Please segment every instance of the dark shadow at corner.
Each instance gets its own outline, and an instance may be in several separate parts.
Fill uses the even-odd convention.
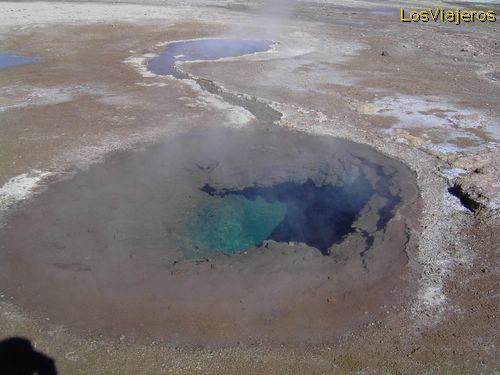
[[[12,337],[7,339],[0,341],[0,374],[5,375],[56,375],[57,373],[55,362],[53,359],[34,349],[30,341],[21,337]]]

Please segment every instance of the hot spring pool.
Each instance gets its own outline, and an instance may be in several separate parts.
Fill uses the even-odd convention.
[[[341,242],[343,238],[353,230],[352,224],[361,214],[361,210],[377,191],[364,176],[360,175],[343,186],[323,185],[318,186],[311,178],[302,183],[292,182],[285,182],[269,187],[249,187],[238,190],[225,190],[219,191],[206,184],[202,189],[208,196],[188,218],[187,227],[191,237],[198,244],[187,252],[187,258],[192,259],[209,257],[221,253],[230,254],[250,248],[260,246],[264,240],[273,240],[279,242],[293,242],[302,243],[317,249],[325,255],[329,255],[329,248],[334,244]],[[399,201],[398,197],[389,193],[383,196],[393,208]],[[379,221],[386,222],[393,214],[392,209],[381,211]]]
[[[0,281],[4,293],[33,315],[46,317],[73,330],[115,336],[125,335],[139,339],[163,338],[169,342],[190,345],[220,344],[231,345],[243,338],[249,342],[327,341],[351,324],[366,318],[363,312],[391,302],[405,282],[401,276],[407,261],[406,252],[411,244],[409,226],[416,214],[417,191],[413,175],[405,166],[378,153],[369,147],[330,137],[310,135],[279,128],[246,130],[207,128],[187,132],[139,150],[115,153],[102,162],[52,184],[34,199],[14,211],[0,230]],[[324,302],[333,298],[341,299],[343,304],[333,305]]]

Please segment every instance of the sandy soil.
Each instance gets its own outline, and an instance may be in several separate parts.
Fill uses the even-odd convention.
[[[253,127],[260,121],[248,109],[226,101],[225,93],[209,94],[193,82],[155,76],[147,72],[144,64],[169,41],[205,37],[246,37],[271,39],[280,42],[272,52],[214,62],[184,63],[181,68],[191,75],[211,80],[224,90],[247,94],[249,98],[269,105],[284,115],[277,125],[315,134],[341,137],[363,143],[403,162],[415,173],[423,206],[415,246],[402,277],[413,286],[400,304],[381,306],[381,313],[372,315],[328,344],[304,346],[235,345],[223,348],[178,348],[162,340],[147,344],[134,342],[125,331],[120,338],[77,333],[47,316],[36,316],[6,292],[0,295],[0,331],[3,337],[26,336],[38,349],[54,358],[60,373],[339,373],[351,372],[430,373],[492,373],[499,369],[495,361],[498,294],[497,254],[499,191],[498,187],[499,87],[495,77],[499,64],[498,24],[462,25],[400,24],[397,2],[351,1],[296,2],[291,5],[261,2],[153,2],[146,4],[1,2],[0,7],[0,50],[35,56],[40,63],[0,71],[0,216],[30,198],[46,184],[98,162],[110,152],[144,146],[196,126]],[[462,201],[447,192],[452,185]]]

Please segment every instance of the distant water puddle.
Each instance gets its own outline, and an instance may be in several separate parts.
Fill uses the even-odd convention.
[[[232,253],[261,245],[264,240],[274,240],[278,242],[294,242],[303,243],[316,248],[326,254],[331,245],[341,242],[345,235],[352,231],[352,224],[374,193],[374,189],[363,175],[345,186],[318,186],[310,179],[303,183],[288,182],[269,187],[251,187],[240,190],[229,190],[217,191],[207,184],[202,189],[207,195],[190,218],[187,225],[190,236],[198,245],[192,253],[188,254],[188,258],[196,258],[209,257],[218,253]]]
[[[6,52],[0,52],[0,69],[4,69],[23,65],[34,64],[38,61],[35,58],[31,57],[18,55]]]
[[[167,48],[159,56],[152,59],[148,65],[148,69],[156,74],[163,75],[171,75],[177,78],[183,78],[183,76],[179,71],[174,68],[177,61],[214,60],[222,58],[235,57],[258,52],[263,52],[270,49],[272,42],[260,40],[219,39],[202,39],[198,40],[194,40],[175,42],[168,44]]]

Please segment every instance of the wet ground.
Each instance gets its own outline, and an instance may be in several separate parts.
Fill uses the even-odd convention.
[[[401,25],[396,2],[296,2],[275,7],[258,1],[245,3],[205,2],[153,5],[90,3],[59,4],[1,3],[1,50],[36,58],[39,63],[3,69],[0,73],[0,201],[4,240],[0,328],[6,336],[25,336],[54,359],[61,373],[144,373],[243,372],[266,373],[425,372],[495,372],[496,244],[498,229],[498,80],[498,30],[496,25]],[[363,168],[370,197],[351,224],[341,222],[341,243],[329,235],[324,242],[306,245],[292,240],[290,229],[275,242],[271,234],[288,220],[283,206],[296,202],[300,193],[340,188],[349,181],[338,176],[327,182],[317,177],[334,170],[350,170],[354,159]],[[201,40],[278,41],[271,51],[214,61],[175,61],[183,80],[150,72],[147,64],[166,51],[169,42]],[[237,150],[211,145],[206,131],[223,127],[222,134],[232,134]],[[217,219],[207,231],[189,231],[213,213],[236,224],[227,228]],[[229,174],[218,180],[220,168],[233,158],[235,165],[261,175]],[[252,249],[240,251],[234,240],[250,228]],[[263,213],[272,220],[259,227],[252,219]],[[325,163],[299,164],[305,154]],[[279,199],[282,186],[293,187],[288,199]],[[211,255],[201,263],[194,244]],[[207,157],[212,149],[235,157]],[[167,202],[179,215],[164,215]],[[246,157],[256,142],[266,146],[252,151],[255,157]],[[243,142],[255,130],[259,141]],[[338,155],[346,155],[347,165],[337,164]],[[310,199],[298,211],[307,214]],[[327,153],[332,144],[344,151]],[[181,147],[186,138],[196,146]],[[415,183],[421,199],[414,201]],[[201,158],[183,163],[196,153]],[[167,200],[170,191],[179,199]]]

